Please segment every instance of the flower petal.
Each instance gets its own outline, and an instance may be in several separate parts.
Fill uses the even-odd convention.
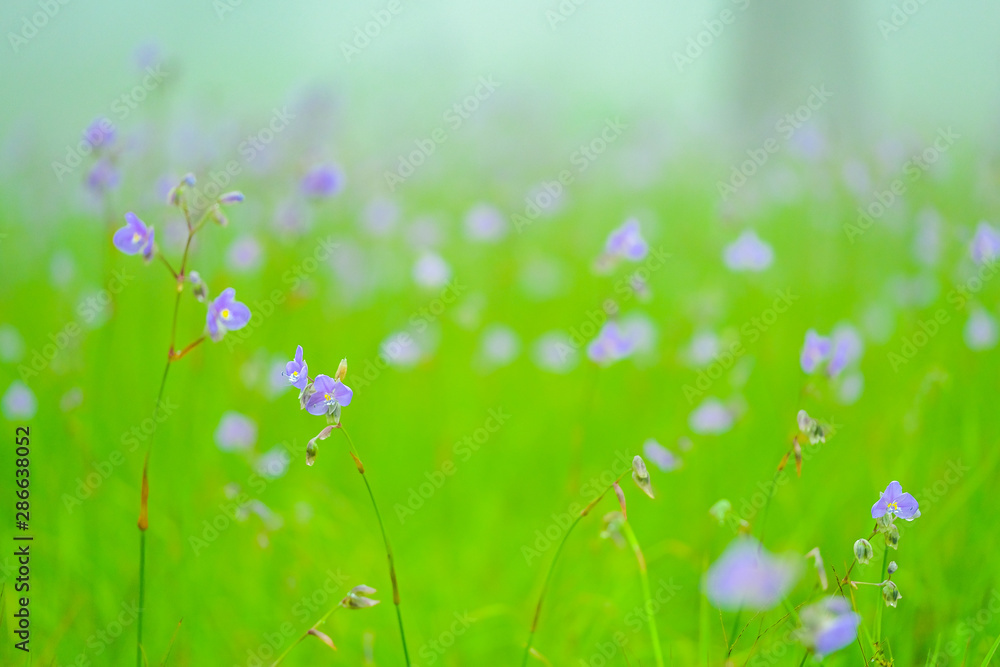
[[[901,485],[898,481],[892,481],[887,487],[882,497],[889,503],[896,501],[903,493]]]
[[[318,392],[311,395],[306,403],[306,411],[315,416],[320,416],[326,414],[327,410],[327,407],[322,393]]]
[[[249,321],[251,317],[251,312],[245,304],[234,300],[226,309],[228,313],[220,318],[225,325],[230,330],[237,330],[243,328]]]
[[[899,508],[895,515],[907,520],[911,520],[919,515],[918,503],[914,497],[909,493],[902,493],[897,500]]]
[[[335,400],[342,406],[346,406],[350,405],[353,395],[353,391],[346,385],[341,382],[337,381],[336,382],[333,393]]]

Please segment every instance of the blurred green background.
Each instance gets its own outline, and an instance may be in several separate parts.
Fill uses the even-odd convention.
[[[736,534],[707,513],[723,497],[758,535],[763,520],[753,507],[788,447],[800,408],[836,426],[836,434],[778,488],[767,518],[766,547],[800,555],[818,546],[827,566],[843,572],[855,540],[871,531],[870,506],[895,478],[921,502],[922,517],[907,526],[895,558],[902,601],[884,614],[884,633],[896,665],[923,665],[939,641],[938,665],[980,664],[1000,630],[995,485],[998,478],[997,348],[969,345],[970,319],[997,317],[1000,291],[989,279],[961,308],[948,296],[976,273],[968,251],[977,222],[998,220],[996,6],[925,3],[889,32],[895,5],[759,3],[570,3],[406,3],[356,55],[343,48],[387,4],[67,3],[25,38],[42,4],[11,1],[2,10],[5,103],[0,110],[0,395],[5,429],[30,424],[32,436],[32,665],[125,665],[134,661],[139,489],[144,451],[152,441],[145,646],[157,665],[182,619],[167,665],[266,665],[356,584],[373,585],[383,603],[371,610],[337,612],[324,627],[340,651],[310,639],[291,653],[285,664],[402,664],[385,558],[370,504],[340,433],[323,442],[315,466],[304,466],[304,447],[323,421],[303,413],[277,373],[301,343],[312,373],[333,373],[344,356],[355,395],[343,418],[364,460],[394,546],[411,657],[419,665],[518,665],[553,547],[540,538],[572,504],[592,499],[590,482],[655,438],[683,463],[668,473],[649,463],[658,498],[650,502],[628,483],[629,518],[645,552],[653,591],[665,591],[656,622],[672,665],[723,665],[735,616],[707,606],[700,577]],[[544,607],[535,647],[551,665],[653,664],[635,557],[599,536],[602,516],[617,505],[608,497],[567,542]],[[208,185],[233,161],[239,169],[225,186],[247,194],[225,228],[212,224],[197,236],[190,261],[215,294],[230,285],[253,312],[250,328],[197,348],[170,370],[161,425],[146,439],[169,339],[174,287],[163,267],[117,253],[109,241],[128,210],[155,226],[162,251],[177,266],[184,241],[182,218],[163,196],[189,170]],[[864,337],[861,396],[846,401],[840,384],[802,373],[798,357],[808,328],[823,332],[850,321]],[[647,335],[640,353],[603,369],[576,343],[594,337],[588,323],[609,298]],[[731,655],[734,665],[798,665],[804,651],[789,631],[777,610],[755,618]],[[651,247],[670,257],[645,273],[649,299],[626,287],[643,262],[595,271],[607,234],[634,215]],[[59,175],[89,123],[106,115],[116,126],[115,142],[101,153],[119,179],[113,188],[94,186],[94,154]],[[727,270],[724,249],[751,228],[774,249],[774,263],[760,273]],[[0,574],[5,586],[2,664],[28,664],[10,632],[13,549],[2,548]],[[299,187],[303,174],[320,164],[336,164],[346,183],[334,197],[308,198]],[[739,339],[747,351],[696,399],[687,392],[719,351]],[[246,448],[224,452],[216,430],[229,411],[249,417],[256,429]],[[710,396],[723,401],[734,424],[719,434],[701,432],[691,414]],[[447,137],[402,184],[385,177],[440,126]],[[906,189],[859,238],[847,228],[898,179]],[[201,335],[206,307],[184,294],[177,328],[181,345]],[[824,84],[834,93],[786,137],[777,124]],[[573,175],[555,204],[525,226],[518,222],[564,169]],[[778,146],[728,198],[719,190],[770,138]],[[725,10],[734,17],[688,65],[675,59]],[[479,87],[480,76],[500,83],[455,127],[446,113]],[[905,168],[946,127],[959,138],[914,175]],[[469,214],[479,204],[499,215],[500,238],[476,239]],[[902,364],[892,358],[942,309],[948,321]],[[798,299],[753,340],[746,335],[783,289]],[[600,135],[609,118],[625,128],[581,170],[580,149]],[[0,464],[10,514],[0,538],[12,545],[14,446]],[[290,120],[250,158],[244,143],[270,126],[277,112]],[[570,341],[568,356],[546,362],[543,341],[554,333]],[[854,597],[869,628],[880,598],[865,586]],[[795,605],[812,595],[817,575],[808,567],[790,597]],[[417,341],[385,365],[385,345],[402,331]],[[857,644],[826,658],[827,665],[857,665]],[[273,480],[260,471],[284,450],[290,455]],[[496,414],[508,415],[495,433],[481,433]],[[874,564],[854,575],[877,581]],[[28,391],[38,408],[16,405]]]

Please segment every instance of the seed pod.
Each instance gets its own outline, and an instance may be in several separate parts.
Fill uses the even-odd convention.
[[[865,539],[858,539],[854,545],[854,553],[859,563],[863,565],[868,564],[874,555],[873,546]]]
[[[891,581],[886,581],[882,586],[882,596],[887,606],[896,607],[898,602],[902,597],[895,583]]]

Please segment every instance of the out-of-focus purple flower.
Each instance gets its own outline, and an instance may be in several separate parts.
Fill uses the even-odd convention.
[[[775,556],[764,549],[758,541],[751,537],[740,537],[731,542],[723,554],[707,571],[703,583],[704,590],[710,601],[717,607],[728,610],[746,610],[761,611],[770,609],[780,602],[793,586],[798,576],[797,559]]]
[[[970,245],[970,253],[974,262],[978,264],[995,259],[1000,258],[1000,233],[991,225],[985,221],[981,221],[977,226],[975,233]]]
[[[451,269],[447,262],[438,254],[430,252],[425,252],[418,259],[413,268],[413,278],[420,287],[435,288],[443,287],[451,277]]]
[[[276,479],[284,475],[288,468],[291,460],[288,450],[283,445],[276,445],[257,459],[255,467],[258,473],[262,476],[268,479]]]
[[[331,414],[338,406],[345,407],[351,403],[353,393],[351,389],[341,382],[321,373],[313,382],[313,392],[306,401],[305,409],[311,414],[317,416]]]
[[[120,181],[120,174],[110,159],[106,157],[100,157],[88,173],[87,180],[87,186],[96,193],[100,193],[116,188]]]
[[[732,271],[750,271],[757,272],[765,270],[772,264],[774,255],[771,246],[759,238],[753,230],[746,230],[733,242],[725,248],[723,256],[725,265]]]
[[[263,252],[260,243],[252,236],[247,235],[236,239],[229,248],[227,254],[227,263],[229,267],[236,271],[251,271],[259,267],[262,259]]]
[[[879,500],[872,506],[872,517],[877,519],[886,515],[895,516],[910,521],[920,516],[918,501],[909,493],[904,493],[899,481],[892,481],[881,495]]]
[[[689,426],[694,433],[701,435],[715,435],[727,432],[733,425],[735,417],[732,411],[724,404],[716,398],[708,397],[689,415]]]
[[[317,198],[325,198],[337,194],[343,189],[344,181],[344,175],[339,168],[331,164],[323,164],[312,168],[302,179],[301,186],[303,193],[307,196]]]
[[[257,425],[252,419],[240,413],[233,411],[228,411],[222,415],[214,436],[217,446],[224,451],[246,450],[252,448],[257,440]]]
[[[10,421],[31,419],[35,416],[37,409],[37,400],[30,388],[20,380],[15,380],[8,388],[0,402],[5,417]]]
[[[598,334],[587,346],[587,355],[590,360],[605,367],[629,356],[635,349],[634,341],[625,335],[617,323],[609,320],[601,329]]]
[[[568,335],[560,331],[551,331],[541,336],[533,345],[532,358],[537,366],[550,373],[563,374],[570,372],[579,363],[579,356],[573,342]]]
[[[853,611],[849,602],[844,597],[830,596],[806,607],[800,613],[801,626],[800,637],[804,645],[814,652],[817,660],[821,660],[826,656],[851,644],[855,641],[861,617]]]
[[[99,149],[106,148],[112,144],[116,137],[116,129],[112,121],[106,117],[101,117],[96,119],[88,126],[84,132],[84,139],[95,149]]]
[[[245,198],[242,192],[238,191],[230,191],[219,196],[218,200],[219,204],[228,205],[244,202]]]
[[[831,353],[832,347],[831,340],[827,337],[821,336],[813,329],[809,329],[806,333],[804,345],[800,357],[800,363],[802,370],[808,374],[813,373],[821,363],[827,359]]]
[[[25,342],[19,331],[11,324],[2,324],[0,327],[0,361],[11,363],[16,363],[23,357],[25,349]]]
[[[671,452],[654,439],[648,439],[643,446],[643,454],[658,467],[663,472],[669,472],[679,467],[680,463],[679,459]]]
[[[509,327],[501,324],[493,324],[486,328],[483,332],[480,342],[479,358],[485,366],[491,369],[507,365],[516,359],[520,352],[521,342],[516,332]]]
[[[297,347],[294,359],[285,365],[284,376],[288,379],[288,383],[302,391],[304,391],[308,382],[308,367],[303,357],[303,349],[301,345]]]
[[[998,325],[996,319],[983,309],[976,309],[970,315],[962,333],[967,346],[972,350],[977,351],[990,349],[996,346],[998,339]]]
[[[394,202],[383,198],[377,198],[368,203],[365,208],[363,217],[366,230],[374,236],[385,236],[394,229],[399,217],[399,208]]]
[[[505,236],[508,230],[507,220],[500,211],[493,206],[486,204],[477,204],[470,209],[464,220],[466,236],[471,239],[477,241],[490,242],[499,240]]]
[[[831,357],[826,370],[828,375],[832,377],[838,375],[851,363],[859,358],[863,349],[863,343],[860,335],[856,328],[849,324],[842,324],[835,328],[831,335],[831,344],[832,350]]]
[[[208,331],[213,341],[220,341],[227,331],[239,330],[248,324],[252,313],[246,305],[235,300],[235,288],[227,288],[209,304],[207,315],[207,325]]]
[[[141,252],[147,260],[151,258],[154,251],[155,241],[155,232],[153,226],[148,226],[132,212],[125,213],[126,225],[117,230],[113,238],[114,245],[125,254],[133,255]]]
[[[634,261],[640,261],[645,257],[648,251],[648,246],[641,234],[639,222],[636,218],[629,218],[619,227],[611,232],[606,241],[605,252],[609,255]]]

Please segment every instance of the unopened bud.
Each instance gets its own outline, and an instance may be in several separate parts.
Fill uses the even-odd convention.
[[[219,207],[214,207],[212,213],[212,217],[219,225],[224,227],[228,225],[228,220],[227,216],[223,213]]]
[[[244,196],[242,192],[236,191],[232,191],[223,194],[218,198],[218,202],[223,205],[240,203],[244,201]]]
[[[898,602],[902,597],[896,584],[891,581],[886,581],[882,586],[882,596],[887,606],[896,607]]]
[[[196,183],[196,179],[193,173],[188,172],[182,179],[182,183],[188,186],[193,187]]]
[[[617,481],[613,483],[613,487],[619,503],[623,517],[627,518],[626,501],[624,493],[618,482]]]
[[[873,546],[865,539],[858,539],[854,545],[854,553],[858,562],[863,565],[868,564],[874,555]]]
[[[654,498],[654,494],[652,488],[649,475],[647,471],[646,466],[641,456],[637,455],[633,458],[632,467],[632,477],[637,486],[647,494],[650,498]]]
[[[890,524],[885,531],[885,538],[887,547],[890,547],[897,550],[900,537],[898,527],[894,524]]]
[[[895,561],[891,561],[888,565],[887,568],[887,573],[890,575],[894,574],[897,571],[898,567],[897,563]]]
[[[376,605],[380,602],[365,596],[376,593],[376,590],[365,585],[360,585],[353,588],[341,602],[341,606],[351,609],[361,609],[371,607]]]
[[[346,358],[342,359],[334,376],[337,381],[343,382],[346,376],[348,366]]]
[[[208,290],[207,285],[203,280],[197,271],[191,271],[188,278],[192,285],[192,293],[199,302],[204,302],[206,299]]]

